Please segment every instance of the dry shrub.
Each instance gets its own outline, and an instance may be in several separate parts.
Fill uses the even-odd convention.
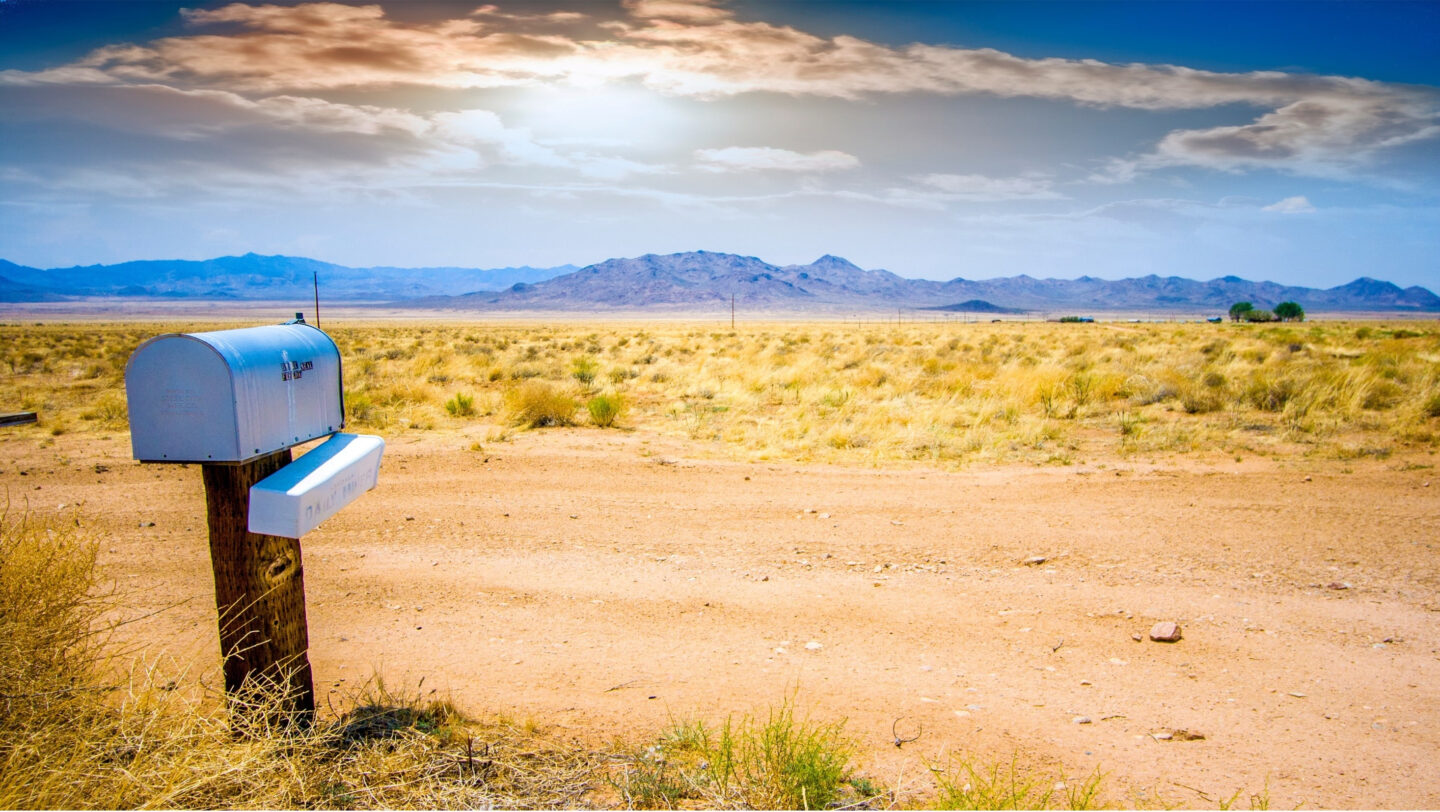
[[[515,424],[531,428],[551,426],[567,426],[572,424],[577,407],[575,399],[555,386],[540,380],[528,380],[507,392],[506,403]]]
[[[537,729],[500,720],[482,725],[462,718],[451,705],[418,694],[396,695],[375,680],[337,716],[306,726],[266,724],[283,716],[279,694],[254,694],[243,725],[225,713],[225,703],[183,690],[156,665],[115,668],[95,624],[110,604],[96,592],[95,546],[75,526],[2,516],[0,520],[0,730],[0,808],[570,808],[582,805],[597,787],[596,774],[605,756],[575,743],[546,740]]]
[[[75,524],[12,516],[8,509],[0,515],[0,728],[9,732],[63,718],[69,702],[92,678],[100,646],[91,628],[108,604],[96,593],[96,544],[83,536]]]

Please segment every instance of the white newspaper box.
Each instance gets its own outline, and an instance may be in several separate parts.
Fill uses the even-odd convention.
[[[338,433],[287,466],[251,487],[247,526],[250,532],[298,539],[364,493],[376,487],[384,442],[378,436]]]

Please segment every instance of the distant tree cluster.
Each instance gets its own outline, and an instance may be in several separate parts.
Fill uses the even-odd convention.
[[[1292,301],[1281,302],[1275,306],[1274,310],[1258,309],[1249,300],[1233,303],[1229,310],[1230,319],[1235,322],[1242,322],[1304,321],[1305,314],[1302,306]]]

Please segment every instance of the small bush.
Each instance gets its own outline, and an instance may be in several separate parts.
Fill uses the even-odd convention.
[[[529,428],[572,425],[577,405],[573,398],[552,385],[542,381],[532,379],[507,392],[506,401],[514,423]]]
[[[472,416],[474,413],[474,400],[473,396],[463,393],[456,393],[453,397],[445,402],[444,406],[447,412],[453,416],[462,417]]]
[[[620,395],[599,395],[592,398],[586,404],[592,423],[597,427],[606,428],[613,426],[623,410],[624,404]]]
[[[588,389],[592,385],[595,379],[597,371],[597,365],[594,360],[587,357],[582,357],[575,359],[572,365],[572,377]]]

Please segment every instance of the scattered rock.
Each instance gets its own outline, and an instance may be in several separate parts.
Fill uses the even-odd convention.
[[[1022,563],[1028,566],[1038,566],[1045,563],[1048,559],[1047,557],[1038,555],[1026,558]]]
[[[1150,733],[1151,737],[1159,741],[1167,741],[1173,738],[1173,734],[1167,731],[1160,732]]]
[[[824,645],[814,639],[805,644],[805,648],[810,651],[817,651],[823,649]]]
[[[144,522],[143,521],[139,523],[139,527],[146,528],[151,527],[155,527],[156,525],[154,521]]]
[[[1189,731],[1185,729],[1177,729],[1172,732],[1173,739],[1179,741],[1194,741],[1205,740],[1206,736],[1202,733],[1197,731]]]
[[[1308,475],[1304,477],[1302,481],[1307,483],[1313,481],[1312,477]]]
[[[1092,722],[1091,718],[1087,716],[1077,716],[1072,719],[1073,724],[1084,725],[1091,724]]]
[[[1177,623],[1170,621],[1162,621],[1154,625],[1149,633],[1149,637],[1152,641],[1161,642],[1172,643],[1181,639],[1181,630]]]
[[[817,518],[824,519],[828,519],[832,516],[828,513],[820,513]]]
[[[1143,636],[1139,633],[1133,633],[1130,638],[1135,642],[1143,642]]]
[[[1332,581],[1326,585],[1326,589],[1337,590],[1347,590],[1352,588],[1352,586],[1349,582]]]

